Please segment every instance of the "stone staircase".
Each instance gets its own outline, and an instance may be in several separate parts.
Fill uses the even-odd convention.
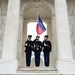
[[[57,72],[56,68],[44,67],[36,67],[34,68],[30,67],[32,68],[26,67],[28,68],[18,68],[18,70],[16,74],[19,75],[64,75],[62,74],[61,74]]]

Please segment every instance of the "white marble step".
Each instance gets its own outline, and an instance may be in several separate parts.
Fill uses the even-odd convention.
[[[29,73],[31,74],[27,73],[17,73],[15,74],[3,74],[6,75],[62,75],[64,74],[54,73],[48,73],[50,74],[46,73],[41,73],[43,74],[39,73]]]
[[[0,74],[1,75],[62,75],[64,74],[56,73],[15,73],[11,74]]]
[[[18,73],[14,74],[11,75],[62,75],[64,74],[56,73]]]
[[[57,68],[44,67],[38,67],[32,68],[26,67],[28,68],[18,68],[17,74],[26,75],[63,75],[59,73],[58,73],[56,69]]]
[[[28,67],[24,68],[18,68],[18,71],[57,71],[56,68],[52,67]]]

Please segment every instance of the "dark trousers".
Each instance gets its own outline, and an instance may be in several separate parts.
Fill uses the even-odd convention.
[[[49,66],[49,58],[50,52],[44,52],[44,62],[46,67]]]
[[[35,65],[36,67],[40,66],[40,52],[36,52],[34,53],[35,55]]]
[[[32,52],[26,52],[26,66],[30,66],[31,62],[31,58]]]

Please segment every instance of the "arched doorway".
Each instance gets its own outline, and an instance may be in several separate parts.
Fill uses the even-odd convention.
[[[48,2],[48,5],[46,1],[44,2],[32,2],[32,3],[28,1],[27,4],[24,4],[22,10],[21,9],[22,13],[21,13],[23,17],[23,28],[22,41],[22,46],[23,44],[21,53],[22,57],[21,55],[21,62],[20,60],[21,64],[21,67],[25,67],[25,56],[24,52],[25,48],[24,47],[24,43],[27,37],[27,24],[30,22],[37,22],[37,12],[39,11],[41,17],[43,21],[47,23],[47,34],[49,35],[49,39],[52,43],[53,46],[51,47],[53,47],[52,50],[50,57],[51,59],[50,58],[51,63],[50,61],[50,66],[55,66],[55,59],[54,54],[54,50],[56,47],[55,46],[55,42],[54,44],[55,40],[54,39],[56,38],[53,38],[54,34],[53,32],[54,32],[52,27],[53,23],[54,17],[53,18],[54,15],[52,11],[53,10],[51,4],[50,6]],[[43,63],[43,60],[41,60],[41,63]],[[51,10],[50,8],[51,5]],[[34,61],[33,58],[32,60]],[[33,64],[32,65],[34,68]]]

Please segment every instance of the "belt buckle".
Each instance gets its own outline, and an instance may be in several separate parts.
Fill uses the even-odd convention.
[[[36,50],[39,50],[39,48],[36,48]]]

